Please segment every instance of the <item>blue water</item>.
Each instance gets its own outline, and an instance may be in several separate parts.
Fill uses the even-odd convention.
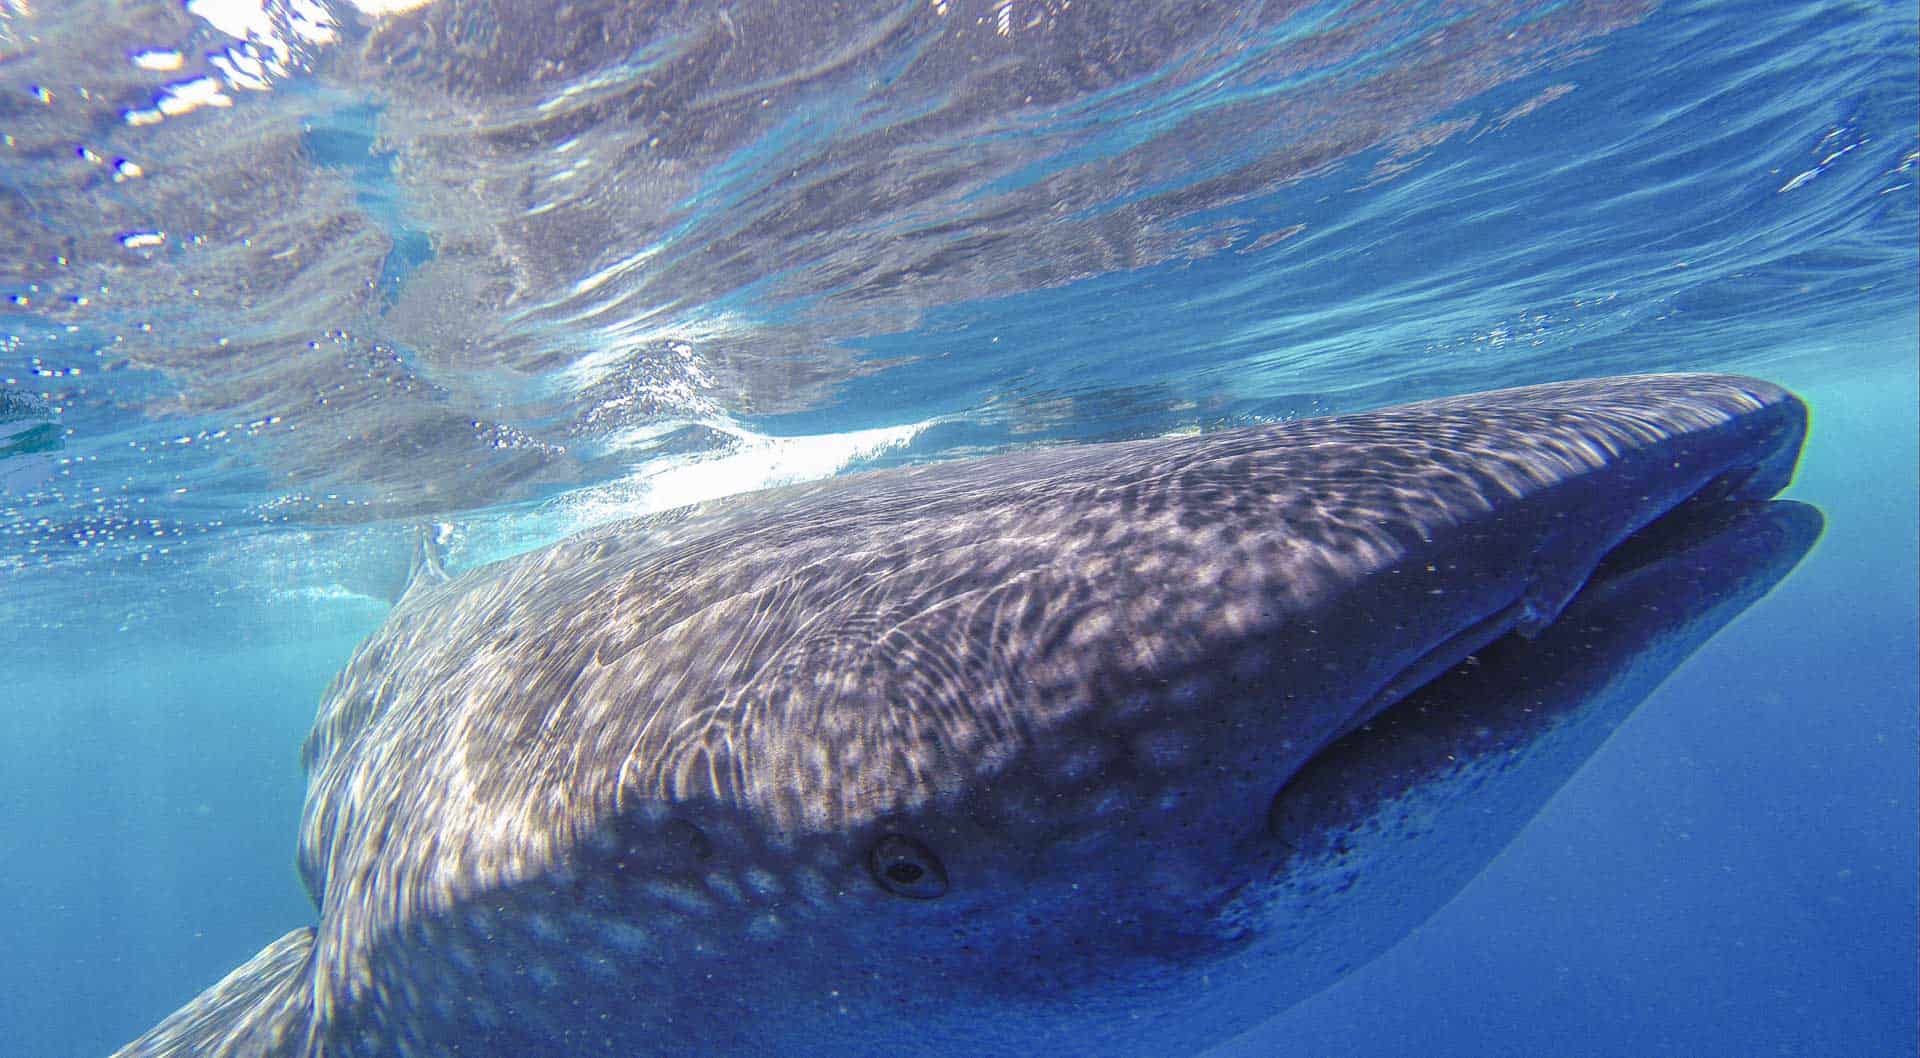
[[[1825,511],[1827,534],[1795,574],[1688,663],[1461,896],[1396,949],[1217,1055],[1912,1055],[1917,1044],[1916,617],[1920,77],[1913,6],[1847,3],[1310,5],[1288,12],[1127,9],[1102,20],[1081,4],[903,5],[801,26],[699,8],[649,28],[611,18],[606,42],[503,8],[441,0],[410,17],[272,4],[251,28],[171,2],[54,10],[0,3],[0,650],[0,951],[0,1055],[105,1055],[312,912],[291,863],[302,785],[297,750],[326,681],[387,610],[415,523],[451,524],[456,565],[498,557],[607,518],[763,484],[984,451],[1260,422],[1550,379],[1666,369],[1744,370],[1790,385],[1814,406],[1814,431],[1791,495]],[[283,56],[256,84],[231,74],[235,57]],[[146,48],[179,53],[174,70],[129,61]],[[957,47],[994,62],[938,66]],[[211,87],[227,104],[183,105]]]

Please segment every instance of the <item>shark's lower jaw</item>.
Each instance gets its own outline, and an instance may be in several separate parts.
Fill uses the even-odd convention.
[[[1610,550],[1557,621],[1532,638],[1509,632],[1461,659],[1318,752],[1288,778],[1267,809],[1266,834],[1275,865],[1265,883],[1242,895],[1241,913],[1267,932],[1267,952],[1302,941],[1307,921],[1320,941],[1336,935],[1328,905],[1336,901],[1389,909],[1377,925],[1347,915],[1349,951],[1365,951],[1355,936],[1398,937],[1393,915],[1412,922],[1441,905],[1531,818],[1533,808],[1550,796],[1661,681],[1722,626],[1770,590],[1818,540],[1824,521],[1814,508],[1789,501],[1748,500],[1716,483],[1667,511]],[[1390,901],[1365,895],[1391,890]]]

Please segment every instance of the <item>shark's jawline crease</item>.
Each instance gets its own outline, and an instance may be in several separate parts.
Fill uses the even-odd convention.
[[[448,580],[423,548],[414,585],[330,687],[304,752],[310,782],[298,856],[320,918],[284,937],[123,1050],[121,1058],[347,1058],[401,1055],[872,1056],[1193,1055],[1324,987],[1403,937],[1477,872],[1669,670],[1788,571],[1820,531],[1811,509],[1768,500],[1788,483],[1807,427],[1805,406],[1773,384],[1732,376],[1669,374],[1536,386],[1207,436],[1094,446],[860,475],[603,528]]]

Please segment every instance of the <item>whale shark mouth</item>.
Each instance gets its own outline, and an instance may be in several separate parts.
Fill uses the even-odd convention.
[[[1722,567],[1732,548],[1738,548],[1737,566],[1775,564],[1782,575],[1819,536],[1821,520],[1805,505],[1753,496],[1738,486],[1735,474],[1722,476],[1619,541],[1597,562],[1566,607],[1567,620],[1582,628],[1598,614],[1603,624],[1637,612],[1649,626],[1681,626],[1708,607],[1706,601],[1749,592],[1749,602],[1767,589],[1752,589],[1752,578]],[[1367,705],[1362,715],[1308,756],[1281,783],[1267,807],[1266,833],[1291,853],[1306,851],[1315,841],[1302,842],[1301,825],[1326,809],[1299,806],[1300,795],[1325,800],[1328,775],[1351,766],[1378,746],[1387,745],[1409,726],[1431,730],[1430,710],[1438,707],[1457,719],[1440,723],[1472,725],[1479,740],[1513,722],[1513,704],[1485,701],[1473,688],[1526,686],[1526,680],[1513,678],[1545,657],[1565,655],[1572,641],[1563,634],[1542,635],[1540,643],[1519,628],[1520,603],[1514,603],[1452,636],[1398,673]],[[1650,576],[1684,594],[1707,590],[1700,598],[1659,599],[1650,588]],[[1532,721],[1546,726],[1562,707],[1554,707]],[[1343,816],[1364,811],[1357,801],[1336,812]],[[1444,770],[1455,765],[1428,761],[1421,766]],[[1409,772],[1397,781],[1417,785],[1419,778]],[[1758,525],[1772,526],[1767,534],[1754,536]]]
[[[1743,511],[1771,499],[1785,484],[1768,459],[1726,470],[1615,543],[1565,593],[1564,597],[1544,618],[1531,591],[1441,641],[1393,676],[1330,738],[1295,771],[1296,775],[1326,750],[1438,680],[1503,638],[1533,639],[1579,599],[1603,592],[1607,586],[1647,567],[1672,558],[1719,535]],[[1275,801],[1285,792],[1285,782]]]

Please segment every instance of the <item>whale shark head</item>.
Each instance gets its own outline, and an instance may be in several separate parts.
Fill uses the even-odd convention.
[[[1787,483],[1806,428],[1805,407],[1776,386],[1727,376],[1648,376],[1533,387],[1207,436],[1085,447],[862,475],[599,530],[408,594],[330,689],[305,752],[310,784],[299,857],[320,921],[281,940],[121,1054],[1027,1055],[1191,1055],[1321,988],[1416,927],[1491,858],[1652,685],[1811,546],[1818,516],[1766,500]]]

